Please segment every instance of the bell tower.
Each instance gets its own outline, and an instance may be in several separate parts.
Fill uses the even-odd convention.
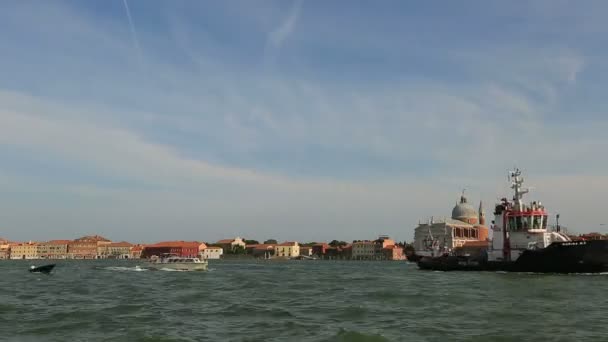
[[[480,201],[478,212],[479,218],[479,224],[485,226],[485,215],[483,211],[483,204],[481,200]]]

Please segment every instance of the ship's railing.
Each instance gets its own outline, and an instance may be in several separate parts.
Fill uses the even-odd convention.
[[[513,251],[513,249],[522,250],[529,249],[533,248],[533,245],[525,244],[511,244],[510,247]]]
[[[552,226],[548,226],[547,229],[548,232],[557,232],[568,235],[568,231],[567,227],[565,227],[560,225],[558,231],[558,227],[555,225],[550,225]]]

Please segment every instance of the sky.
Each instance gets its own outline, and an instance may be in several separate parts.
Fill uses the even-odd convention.
[[[516,166],[523,169],[531,200],[541,200],[572,232],[607,231],[604,194],[608,192],[608,123],[606,95],[608,75],[608,4],[604,1],[475,1],[453,2],[265,0],[249,1],[160,1],[156,0],[50,1],[0,1],[0,236],[14,240],[72,239],[87,234],[101,234],[113,240],[148,242],[171,239],[212,241],[229,237],[308,241],[372,239],[383,233],[409,242],[419,221],[447,217],[463,189],[475,206],[482,199],[489,217],[498,198],[511,196],[506,171]]]

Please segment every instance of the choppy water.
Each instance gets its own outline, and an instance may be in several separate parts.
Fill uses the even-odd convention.
[[[19,341],[378,341],[517,341],[525,340],[580,341],[608,341],[608,275],[553,275],[486,273],[451,273],[419,271],[414,264],[385,262],[346,262],[312,261],[275,262],[261,261],[211,261],[209,272],[169,272],[136,270],[137,261],[61,261],[51,276],[28,274],[29,261],[2,261],[0,265],[0,340]]]

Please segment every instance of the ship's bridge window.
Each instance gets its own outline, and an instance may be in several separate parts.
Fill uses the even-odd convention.
[[[523,228],[523,218],[521,216],[517,216],[515,219],[516,223],[516,230],[522,230]]]
[[[533,218],[532,228],[535,229],[539,229],[542,227],[540,226],[541,216],[539,215],[534,215]]]
[[[548,217],[545,215],[543,215],[542,226],[543,229],[546,229],[547,227]]]
[[[509,217],[508,225],[508,229],[511,230],[515,230],[516,228],[516,222],[515,217],[511,216],[512,217]]]

